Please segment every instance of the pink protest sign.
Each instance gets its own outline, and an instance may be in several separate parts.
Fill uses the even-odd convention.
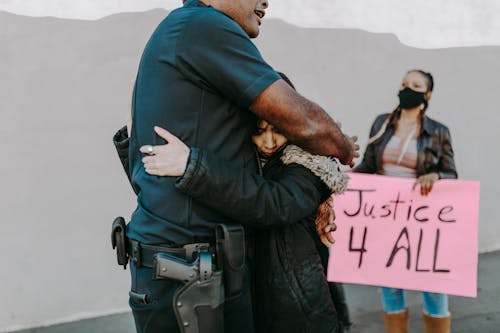
[[[350,175],[349,189],[343,195],[335,196],[334,201],[337,229],[334,235],[337,243],[331,248],[328,271],[328,280],[332,281],[390,287],[442,293],[473,297],[477,296],[477,277],[479,198],[480,190],[479,181],[441,180],[435,183],[433,190],[427,197],[421,196],[419,190],[411,190],[415,180],[375,175],[357,174]]]

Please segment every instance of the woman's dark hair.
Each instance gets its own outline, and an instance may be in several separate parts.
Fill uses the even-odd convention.
[[[432,74],[429,72],[424,71],[419,69],[414,69],[407,72],[410,73],[415,72],[420,74],[426,79],[427,83],[427,92],[432,92],[434,87],[434,80]],[[428,102],[426,99],[424,102],[424,108],[421,113],[421,117],[423,117],[423,112],[424,114],[428,107]]]
[[[291,87],[295,90],[297,89],[295,87],[289,78],[283,73],[278,71],[277,74]]]
[[[432,75],[430,72],[426,72],[422,70],[418,69],[415,69],[408,71],[408,73],[415,72],[419,73],[425,77],[427,81],[428,91],[433,91],[434,85],[434,80]]]

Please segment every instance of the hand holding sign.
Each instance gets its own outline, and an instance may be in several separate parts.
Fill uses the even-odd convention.
[[[413,186],[413,190],[418,187],[419,184],[420,186],[420,191],[421,195],[427,196],[431,191],[434,184],[438,179],[439,181],[439,174],[434,172],[435,173],[431,173],[418,177],[416,181]]]

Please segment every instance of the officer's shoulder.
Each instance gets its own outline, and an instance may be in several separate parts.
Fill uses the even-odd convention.
[[[192,28],[196,29],[199,33],[216,31],[221,29],[228,30],[238,31],[242,31],[241,27],[233,20],[229,17],[223,13],[211,7],[207,7],[193,13],[190,19],[190,24]]]

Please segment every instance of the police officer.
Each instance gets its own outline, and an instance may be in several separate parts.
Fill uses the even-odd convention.
[[[151,176],[145,172],[140,160],[145,156],[139,151],[140,146],[166,144],[152,129],[156,125],[166,128],[190,146],[212,151],[240,166],[257,172],[252,143],[249,139],[255,124],[256,115],[270,122],[291,140],[313,153],[336,156],[345,164],[351,164],[356,151],[354,141],[344,134],[322,108],[299,95],[285,83],[263,59],[250,38],[258,37],[260,25],[268,5],[268,0],[187,0],[182,8],[174,10],[160,24],[151,37],[144,51],[137,74],[132,103],[132,127],[130,135],[129,164],[132,185],[138,194],[137,205],[126,231],[131,244],[131,294],[130,303],[138,332],[181,332],[172,302],[183,282],[170,279],[154,279],[152,256],[156,249],[167,251],[189,260],[184,252],[178,251],[187,245],[199,243],[214,244],[214,226],[219,223],[231,223],[222,213],[211,210],[176,189],[177,178]],[[224,324],[226,332],[254,332],[249,282],[247,277],[240,296],[226,300],[224,308]]]

